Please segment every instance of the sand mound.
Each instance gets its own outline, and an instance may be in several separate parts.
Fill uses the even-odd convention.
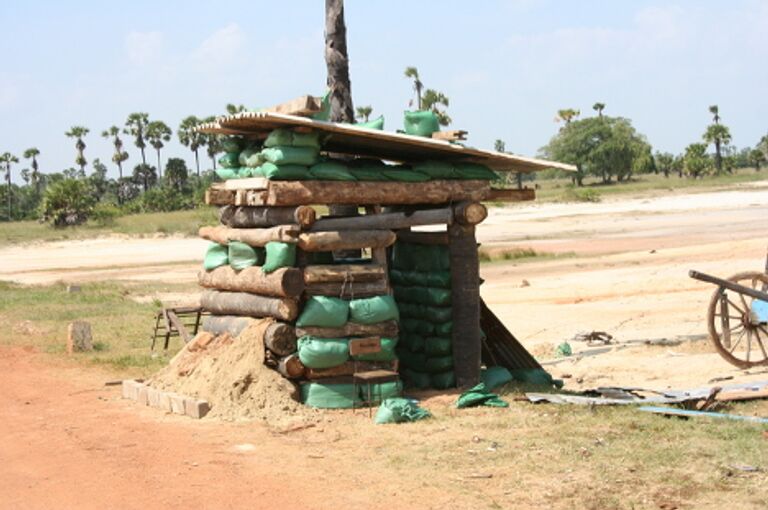
[[[207,400],[211,406],[209,416],[227,420],[262,419],[273,425],[284,424],[311,413],[298,402],[298,387],[264,365],[264,352],[263,338],[267,327],[274,321],[270,319],[254,319],[235,339],[226,333],[218,336],[204,332],[199,334],[191,341],[170,361],[169,365],[152,377],[148,382],[153,387]]]

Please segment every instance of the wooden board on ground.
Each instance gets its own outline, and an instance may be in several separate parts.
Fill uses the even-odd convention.
[[[527,173],[553,168],[569,171],[577,171],[573,165],[486,150],[481,150],[442,140],[370,129],[348,124],[325,122],[302,117],[266,112],[243,112],[237,114],[221,117],[214,122],[201,125],[198,129],[204,133],[237,134],[258,137],[278,128],[290,128],[303,127],[310,128],[328,135],[323,149],[329,152],[365,156],[400,162],[432,160],[464,161],[483,164],[495,170]]]

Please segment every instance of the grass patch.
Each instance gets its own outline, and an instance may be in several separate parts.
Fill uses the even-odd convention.
[[[575,257],[575,252],[556,253],[546,252],[539,252],[531,248],[487,248],[481,247],[478,252],[478,255],[480,263],[485,263],[511,261],[526,262]]]
[[[191,285],[114,283],[106,282],[83,284],[80,292],[67,293],[65,285],[24,286],[0,281],[0,343],[7,344],[32,346],[43,352],[55,355],[64,355],[68,323],[74,320],[84,320],[91,323],[94,343],[94,351],[76,354],[72,359],[85,364],[98,364],[135,376],[146,376],[167,363],[167,357],[150,355],[150,336],[154,322],[154,316],[160,303],[140,303],[132,299],[132,295],[142,295],[154,292],[179,292],[193,289]],[[181,339],[172,339],[172,348],[181,347]]]
[[[122,216],[107,224],[89,223],[81,226],[65,228],[56,228],[34,221],[8,222],[0,223],[0,246],[38,241],[55,241],[91,238],[113,234],[123,234],[137,236],[160,234],[176,234],[192,236],[196,236],[199,227],[205,225],[215,225],[218,221],[215,207],[204,207],[197,209],[159,213],[146,213]]]

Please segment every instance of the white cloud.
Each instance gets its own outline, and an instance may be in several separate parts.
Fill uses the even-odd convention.
[[[237,23],[231,23],[223,28],[218,30],[205,39],[192,53],[192,59],[198,63],[205,65],[226,64],[236,62],[239,56],[240,50],[243,46],[246,38],[244,33]]]
[[[164,41],[163,34],[159,32],[130,32],[126,38],[124,45],[129,61],[137,65],[144,65],[156,60],[163,48]]]

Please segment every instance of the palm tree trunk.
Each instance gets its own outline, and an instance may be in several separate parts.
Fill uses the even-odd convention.
[[[140,150],[142,158],[142,162],[145,166],[146,164],[145,149],[142,147]]]
[[[197,148],[195,151],[194,149],[195,160],[196,166],[197,176],[200,177],[200,171],[199,156]]]
[[[119,179],[122,179],[123,177],[122,164],[122,162],[118,161],[117,164],[119,171]]]
[[[12,192],[11,188],[10,167],[10,162],[6,167],[7,192],[7,208],[8,222],[12,221]]]
[[[722,169],[721,143],[719,138],[715,138],[715,165],[717,174],[721,173]]]
[[[418,111],[422,111],[422,86],[419,81],[416,85],[417,101],[417,107]]]
[[[158,171],[158,183],[162,177],[161,159],[160,154],[160,149],[156,149],[157,153]]]
[[[325,57],[328,75],[327,84],[330,91],[330,104],[331,108],[330,121],[335,122],[354,123],[354,112],[351,91],[347,50],[343,0],[325,0]]]

